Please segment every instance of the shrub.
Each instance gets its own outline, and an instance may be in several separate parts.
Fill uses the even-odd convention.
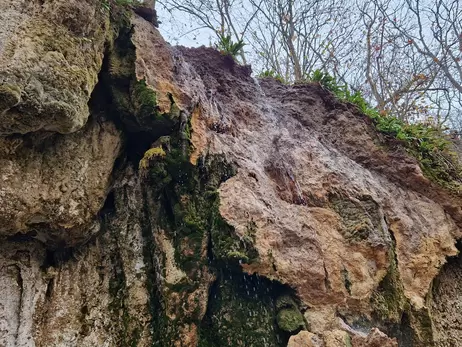
[[[245,45],[245,44],[242,39],[234,43],[232,40],[231,35],[224,35],[220,34],[219,39],[215,46],[222,54],[230,56],[231,56],[235,61],[237,56],[242,49]]]

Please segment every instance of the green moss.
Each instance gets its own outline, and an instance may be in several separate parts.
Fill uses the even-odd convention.
[[[295,308],[298,306],[297,305],[294,300],[290,295],[283,295],[279,297],[278,297],[276,301],[276,307],[277,311],[278,311],[285,308]]]
[[[145,157],[151,157],[146,173],[147,179],[151,188],[151,196],[156,197],[158,211],[156,223],[166,234],[171,241],[175,251],[174,258],[178,267],[186,273],[187,277],[179,283],[158,290],[158,294],[161,298],[159,305],[164,307],[156,315],[153,325],[155,334],[161,342],[176,339],[182,326],[192,323],[200,325],[200,307],[204,302],[197,303],[188,299],[189,295],[199,288],[208,279],[204,278],[204,268],[210,268],[211,258],[216,261],[215,254],[225,255],[220,260],[224,262],[238,262],[243,259],[249,260],[246,250],[238,247],[240,241],[233,229],[221,217],[218,209],[219,203],[219,198],[217,194],[208,194],[208,192],[215,192],[221,183],[231,177],[236,170],[220,156],[208,156],[199,160],[200,164],[196,166],[190,163],[188,155],[184,155],[181,144],[182,140],[180,134],[173,132],[169,139],[163,138],[155,142],[158,146],[145,153]],[[169,318],[166,314],[165,308],[173,297],[179,297],[181,302],[186,303],[187,308],[180,305],[175,310],[175,319]],[[227,239],[234,248],[227,248],[221,243],[215,244],[215,240],[221,240],[223,228],[228,232]],[[155,157],[162,160],[151,160]],[[160,342],[159,346],[167,345]],[[160,268],[165,268],[161,263]]]
[[[244,253],[237,251],[229,251],[227,254],[227,259],[231,260],[231,261],[235,260],[239,262],[240,263],[249,263],[249,259],[247,255]]]
[[[146,151],[143,157],[139,163],[139,169],[142,170],[146,170],[149,166],[150,161],[154,159],[155,158],[161,158],[165,157],[166,153],[165,152],[160,145],[159,147],[155,147],[150,149]]]
[[[345,337],[345,346],[348,347],[353,347],[352,342],[350,335],[347,334]]]
[[[156,310],[153,328],[158,340],[158,346],[168,346],[167,341],[172,341],[177,338],[182,326],[193,323],[201,327],[201,346],[222,346],[227,340],[234,346],[261,346],[264,341],[273,341],[267,346],[279,346],[279,340],[283,341],[275,324],[274,300],[271,294],[271,287],[266,280],[263,284],[257,277],[242,274],[239,264],[253,261],[258,255],[253,246],[255,240],[256,226],[254,222],[249,221],[244,239],[240,239],[230,225],[224,221],[219,212],[219,196],[216,192],[220,184],[235,175],[235,168],[220,155],[201,157],[196,167],[189,162],[189,155],[185,156],[180,148],[182,142],[180,134],[173,134],[163,146],[166,155],[160,160],[151,161],[148,170],[147,177],[153,190],[152,195],[158,197],[159,207],[157,225],[166,232],[175,249],[175,262],[188,276],[176,285],[169,285],[167,290],[159,290],[161,310]],[[200,315],[200,303],[188,301],[188,295],[198,289],[203,280],[203,267],[218,272],[219,279],[209,298],[209,313],[202,323]],[[171,319],[165,313],[165,308],[173,297],[179,297],[181,302],[188,306],[182,311],[176,311],[176,319]]]
[[[428,309],[424,307],[420,310],[417,310],[412,307],[411,306],[408,312],[409,316],[410,326],[412,328],[413,336],[413,346],[421,346],[430,347],[434,346],[433,331],[432,321],[430,313]]]
[[[387,273],[374,293],[371,299],[371,306],[373,309],[376,323],[382,326],[385,331],[391,336],[397,336],[401,343],[414,346],[433,346],[433,330],[431,317],[428,309],[424,308],[420,310],[416,310],[411,304],[404,294],[404,289],[396,264],[394,248],[390,251],[390,265]]]
[[[276,300],[277,322],[280,329],[288,333],[292,333],[297,331],[297,330],[305,328],[304,318],[300,311],[296,302],[291,296],[286,294],[279,296]]]
[[[135,2],[124,0],[125,1],[115,0],[101,0],[101,10],[106,13],[110,15],[110,19],[112,26],[113,32],[112,34],[116,37],[126,28],[130,26],[130,21],[132,14],[131,5]]]
[[[21,92],[19,87],[15,85],[7,83],[3,83],[1,84],[0,85],[0,112],[3,111],[7,110],[13,107],[19,103],[20,101],[21,96]]]
[[[338,213],[342,219],[343,225],[344,225],[343,234],[345,238],[353,242],[360,242],[369,239],[370,235],[374,233],[382,236],[385,242],[389,242],[389,238],[384,231],[382,225],[382,220],[377,203],[369,196],[363,196],[356,200],[353,200],[342,196],[332,195],[330,198],[330,202],[332,209]]]
[[[341,271],[342,276],[344,285],[346,290],[347,290],[348,294],[351,295],[351,288],[352,284],[350,278],[349,279],[349,274],[346,268],[343,268]]]
[[[145,79],[138,80],[135,72],[136,50],[131,40],[132,32],[131,26],[120,28],[119,36],[114,43],[109,49],[108,60],[107,78],[110,85],[114,110],[118,115],[120,119],[129,131],[140,131],[152,133],[153,138],[171,134],[174,130],[179,121],[178,113],[179,109],[172,98],[171,109],[167,113],[160,112],[157,103],[157,98],[156,91],[150,87]]]
[[[398,324],[401,322],[402,313],[407,309],[409,305],[407,300],[404,295],[404,290],[397,267],[394,250],[393,248],[389,254],[390,264],[386,275],[382,280],[371,298],[371,304],[378,319],[383,322],[388,322]]]
[[[255,258],[256,250],[248,251],[253,246],[238,238],[233,228],[222,219],[219,210],[219,198],[217,194],[208,194],[208,192],[215,192],[220,184],[234,174],[233,167],[219,156],[203,158],[200,166],[194,166],[188,161],[188,156],[184,157],[179,149],[180,141],[178,137],[172,146],[172,150],[164,156],[164,160],[151,165],[149,175],[152,182],[156,182],[162,200],[162,207],[166,217],[162,222],[162,227],[170,233],[173,239],[175,249],[179,251],[175,253],[176,262],[181,266],[192,261],[200,261],[197,266],[202,265],[207,261],[201,251],[206,240],[209,236],[215,261],[222,261],[226,262],[243,260],[247,262]]]
[[[284,308],[278,312],[277,317],[277,323],[280,329],[289,333],[294,332],[304,327],[304,319],[300,312],[296,309],[292,308]]]
[[[157,107],[156,92],[147,85],[145,79],[133,81],[131,85],[131,99],[134,109],[135,114],[141,117],[157,116],[155,114]]]

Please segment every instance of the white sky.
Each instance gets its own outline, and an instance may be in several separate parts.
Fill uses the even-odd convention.
[[[161,23],[159,25],[159,29],[164,38],[173,45],[182,45],[188,47],[197,47],[203,45],[209,46],[210,42],[213,43],[215,39],[208,29],[194,30],[198,27],[192,25],[190,19],[186,14],[177,11],[174,18],[160,3],[156,7],[158,19]]]

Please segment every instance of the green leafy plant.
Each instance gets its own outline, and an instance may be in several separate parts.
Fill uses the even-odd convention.
[[[231,35],[226,35],[219,34],[219,39],[217,43],[215,45],[216,47],[222,54],[231,56],[235,60],[237,56],[245,45],[245,43],[241,40],[236,41],[238,42],[233,42]]]
[[[345,98],[346,90],[347,89],[346,85],[339,85],[334,77],[330,76],[329,74],[317,69],[312,72],[308,79],[313,82],[317,82],[326,89],[330,91],[343,100]]]
[[[286,83],[283,77],[275,71],[273,70],[265,70],[258,74],[259,79],[260,78],[273,78],[277,80],[282,83]]]
[[[110,5],[110,4],[107,0],[103,0],[101,3],[101,6],[104,11],[108,11],[109,12],[111,8]]]

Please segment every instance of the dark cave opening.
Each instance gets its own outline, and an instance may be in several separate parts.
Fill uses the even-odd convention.
[[[239,341],[246,341],[247,346],[259,346],[265,341],[267,346],[286,346],[290,337],[297,334],[303,327],[291,332],[284,331],[278,327],[277,318],[278,310],[276,302],[282,296],[292,297],[298,304],[299,301],[294,290],[288,286],[255,274],[251,275],[237,269],[233,266],[229,267],[224,266],[217,269],[217,276],[210,289],[206,313],[200,325],[200,340],[203,345],[209,347],[219,347],[227,344],[234,345],[239,345]],[[231,316],[223,320],[227,312],[232,312]]]
[[[92,115],[96,116],[98,119],[111,120],[121,132],[123,135],[123,148],[120,156],[114,166],[117,169],[126,162],[131,163],[136,170],[138,168],[138,164],[146,151],[150,148],[152,144],[160,135],[148,130],[143,130],[142,126],[137,126],[133,124],[128,124],[126,118],[123,117],[115,102],[111,84],[113,83],[109,75],[109,54],[107,51],[103,60],[102,68],[99,74],[97,83],[89,101],[89,106]],[[129,81],[117,81],[118,85],[125,90],[126,93],[129,94]]]

